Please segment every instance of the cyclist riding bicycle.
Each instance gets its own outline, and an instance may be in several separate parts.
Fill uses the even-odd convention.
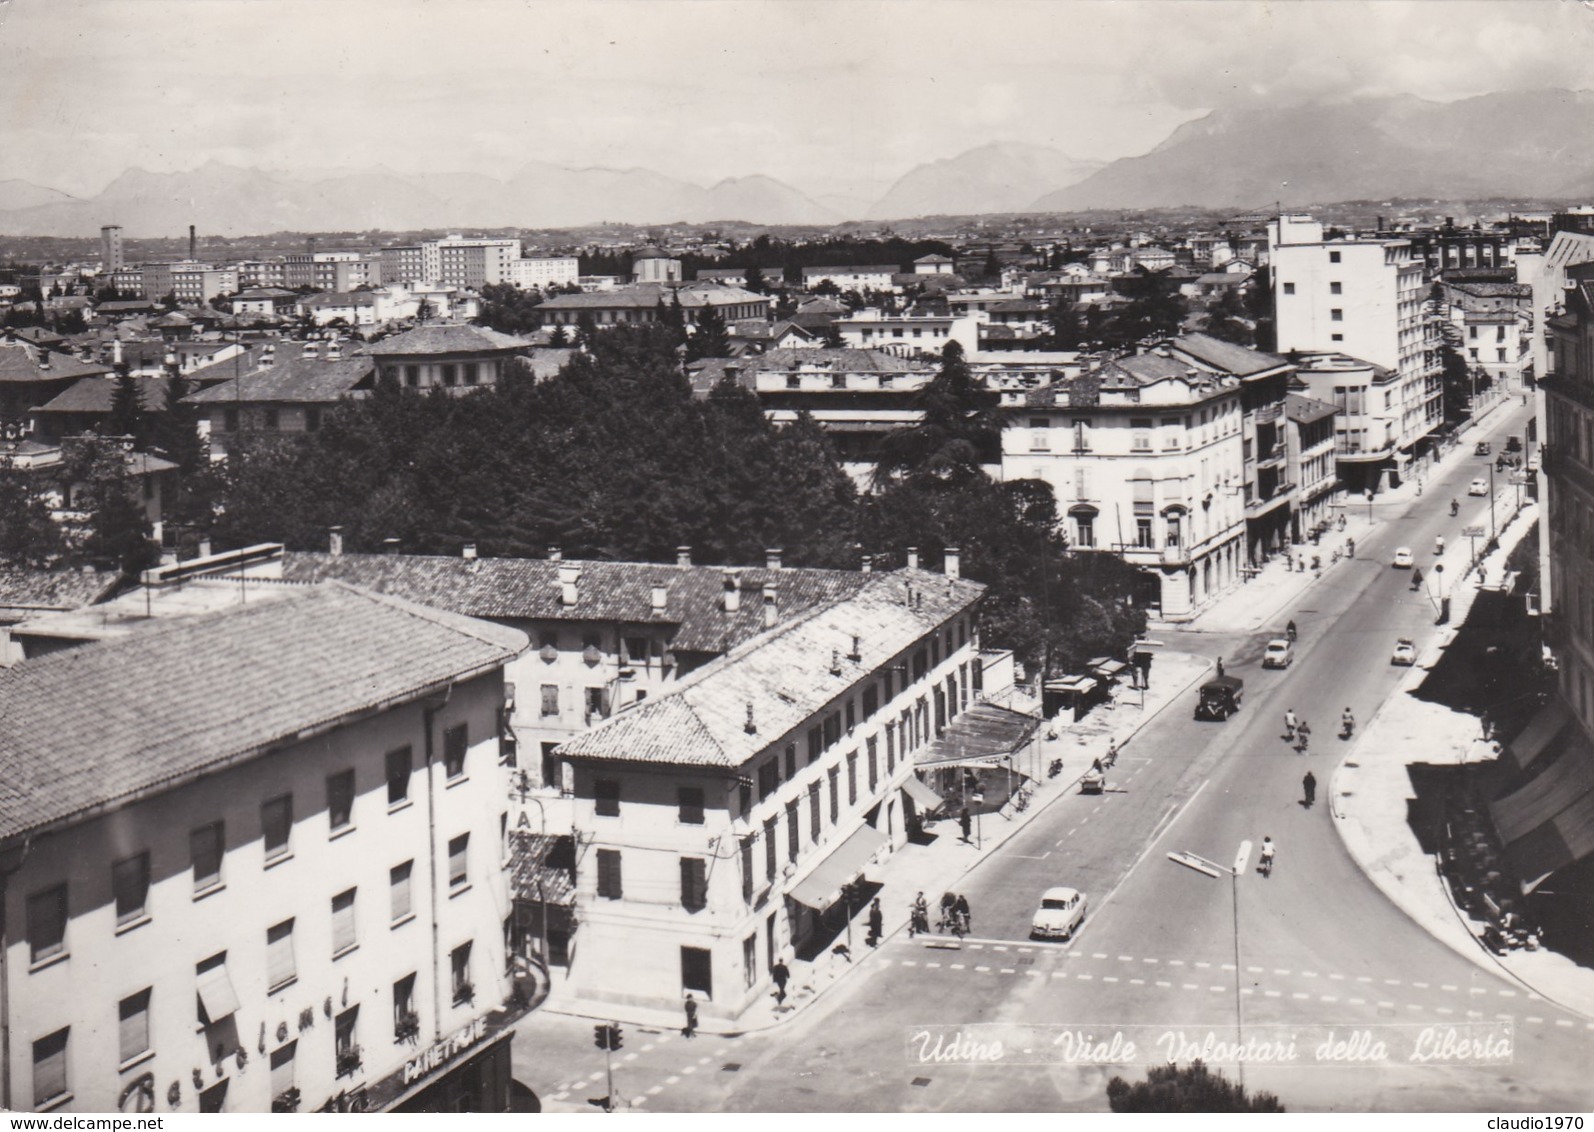
[[[1260,864],[1264,874],[1270,874],[1276,851],[1276,845],[1269,836],[1265,836],[1260,851]]]

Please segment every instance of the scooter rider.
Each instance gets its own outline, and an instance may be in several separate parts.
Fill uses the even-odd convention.
[[[1453,498],[1450,503],[1450,513],[1453,518],[1459,513],[1459,503],[1457,499]]]
[[[1445,548],[1445,541],[1442,535],[1436,537],[1434,554],[1439,555],[1443,555]]]
[[[1297,630],[1296,625],[1292,620],[1287,623],[1286,634],[1288,638],[1292,643],[1296,641],[1297,637]]]
[[[1265,836],[1260,849],[1260,867],[1265,875],[1270,874],[1276,851],[1276,845],[1269,836]]]

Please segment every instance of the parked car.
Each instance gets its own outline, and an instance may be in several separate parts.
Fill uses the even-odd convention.
[[[1489,493],[1488,482],[1482,478],[1474,478],[1470,483],[1468,489],[1469,496],[1487,496]]]
[[[1522,443],[1520,435],[1510,435],[1507,440],[1505,451],[1513,453],[1522,451]]]
[[[1474,454],[1478,456],[1486,456],[1491,454],[1492,447],[1489,441],[1478,441],[1475,446]]]
[[[1086,896],[1074,889],[1066,887],[1053,887],[1044,892],[1032,921],[1031,938],[1042,939],[1070,939],[1084,918],[1086,907]]]
[[[1103,772],[1092,769],[1084,774],[1080,781],[1080,794],[1100,794],[1104,792],[1106,780]]]
[[[1398,638],[1391,656],[1391,664],[1398,666],[1412,666],[1416,664],[1417,651],[1413,640],[1406,638]]]
[[[1207,720],[1224,721],[1239,708],[1243,699],[1243,680],[1232,675],[1213,679],[1202,685],[1195,713],[1196,720]]]
[[[1414,557],[1410,547],[1398,547],[1395,552],[1391,564],[1395,568],[1411,569],[1414,564]]]
[[[1287,668],[1293,662],[1293,646],[1287,638],[1274,638],[1267,643],[1261,665],[1265,668]]]

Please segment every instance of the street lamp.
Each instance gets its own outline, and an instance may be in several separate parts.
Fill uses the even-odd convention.
[[[1490,536],[1492,541],[1496,538],[1495,519],[1495,469],[1497,465],[1493,462],[1488,462],[1490,481]]]
[[[1232,928],[1235,976],[1234,984],[1236,1015],[1236,1050],[1243,1049],[1243,1023],[1241,977],[1241,961],[1238,908],[1238,876],[1246,870],[1252,845],[1247,838],[1239,844],[1232,870],[1185,851],[1168,852],[1167,857],[1176,863],[1215,878],[1227,872],[1231,879]],[[1243,1087],[1244,1057],[1236,1055],[1238,1083]]]

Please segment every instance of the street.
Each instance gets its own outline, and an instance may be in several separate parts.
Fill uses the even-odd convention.
[[[1409,572],[1388,565],[1397,546],[1410,546],[1427,574],[1436,534],[1454,545],[1476,504],[1464,492],[1485,461],[1470,454],[1473,440],[1525,432],[1527,408],[1501,410],[1439,464],[1417,500],[1374,505],[1374,531],[1270,629],[1245,637],[1182,633],[1177,647],[1218,656],[1246,683],[1243,710],[1224,723],[1193,720],[1194,693],[1158,716],[1121,756],[1102,795],[1066,794],[954,886],[972,905],[973,936],[962,942],[892,937],[829,995],[776,1029],[733,1039],[638,1033],[630,1059],[617,1063],[618,1089],[633,1105],[662,1110],[1104,1110],[1111,1076],[1142,1077],[1145,1066],[976,1064],[921,1059],[911,1032],[994,1023],[1067,1025],[1103,1033],[1130,1026],[1209,1028],[1224,1040],[1271,1027],[1377,1031],[1392,1024],[1456,1025],[1470,1020],[1509,1023],[1513,1056],[1500,1065],[1381,1064],[1245,1066],[1246,1088],[1273,1091],[1290,1109],[1418,1110],[1490,1108],[1506,1100],[1547,1110],[1586,1110],[1594,1098],[1585,1067],[1594,1027],[1436,942],[1387,900],[1354,864],[1334,828],[1328,789],[1333,769],[1354,747],[1339,738],[1339,714],[1348,704],[1364,727],[1402,678],[1388,656],[1397,637],[1431,640],[1436,612],[1428,594],[1411,592]],[[541,1018],[517,1042],[517,1072],[553,1108],[580,1105],[603,1088],[571,1079],[538,1079],[536,1043],[579,1043],[589,1035],[581,1020]],[[1090,900],[1083,926],[1066,944],[1031,942],[1027,930],[1041,891],[1056,884],[1080,888]],[[1260,668],[1262,647],[1292,618],[1300,629],[1295,662],[1282,672]],[[1282,736],[1287,708],[1314,725],[1310,753],[1298,754]],[[1279,845],[1272,877],[1256,872],[1257,848],[1266,835]],[[1215,877],[1168,860],[1175,850],[1222,865]],[[1302,775],[1310,768],[1318,781],[1315,806],[1302,804]],[[1250,843],[1243,873],[1227,875],[1245,841]],[[1452,496],[1465,501],[1459,518],[1448,513]],[[1231,1078],[1236,1066],[1212,1059]]]

